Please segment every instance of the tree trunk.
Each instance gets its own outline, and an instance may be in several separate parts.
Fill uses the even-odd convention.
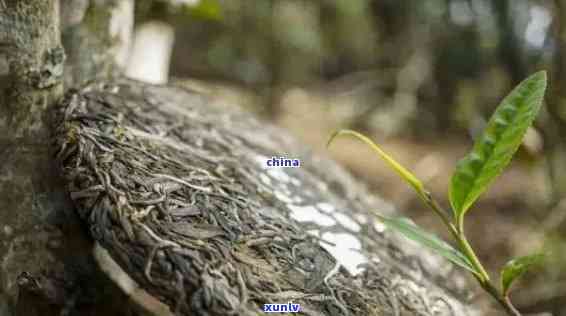
[[[86,309],[84,315],[104,313],[124,297],[97,269],[91,257],[92,244],[76,216],[53,160],[53,147],[51,143],[51,108],[62,98],[65,56],[60,37],[58,0],[9,0],[0,2],[0,65],[7,65],[0,82],[0,154],[2,161],[0,168],[0,279],[0,316],[13,316],[58,315],[59,311],[80,302],[78,293],[92,293],[91,303],[106,300],[104,304],[93,304],[91,309]],[[124,309],[114,308],[114,315],[128,315]]]
[[[513,2],[509,0],[492,0],[492,5],[497,15],[496,20],[499,31],[498,42],[498,53],[500,62],[504,65],[511,78],[513,85],[517,84],[523,80],[527,72],[525,69],[524,62],[521,57],[522,55],[522,51],[520,45],[520,39],[516,36],[517,33],[514,26],[514,22],[511,16],[510,7]]]
[[[12,306],[7,310],[13,310],[17,304],[18,283],[27,282],[26,273],[35,277],[44,269],[56,266],[63,261],[58,258],[56,249],[65,248],[67,243],[63,238],[63,229],[61,225],[68,221],[65,215],[70,213],[71,207],[60,184],[56,179],[49,151],[49,125],[46,111],[62,96],[63,88],[61,84],[64,59],[64,52],[60,42],[56,1],[1,1],[0,6],[1,13],[0,38],[3,49],[2,56],[10,71],[4,78],[1,105],[0,135],[3,161],[0,180],[0,220],[3,232],[0,254],[3,263],[0,273],[1,291],[4,303]],[[30,315],[36,315],[35,305],[25,312]],[[22,298],[20,306],[26,305]]]
[[[553,86],[547,106],[549,117],[549,121],[544,130],[545,134],[545,144],[548,154],[547,161],[552,189],[552,207],[558,204],[562,199],[566,198],[566,180],[560,175],[566,166],[565,160],[566,154],[566,112],[563,110],[566,105],[566,94],[563,88],[566,83],[566,23],[563,18],[566,18],[566,1],[562,0],[554,0],[556,10],[554,11],[555,15],[553,21],[556,41],[556,51],[553,65],[554,70],[552,74],[553,79],[556,83]]]
[[[133,25],[134,0],[67,0],[61,1],[62,23],[62,38],[67,56],[67,61],[65,71],[65,87],[80,86],[90,80],[97,79],[110,78],[121,74],[125,68],[128,59]]]

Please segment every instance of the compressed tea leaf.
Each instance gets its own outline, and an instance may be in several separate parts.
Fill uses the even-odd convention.
[[[405,245],[376,230],[372,222],[360,220],[370,218],[369,209],[378,209],[383,205],[341,168],[327,159],[314,155],[285,132],[270,125],[259,122],[248,114],[211,102],[207,97],[181,87],[154,86],[124,79],[113,82],[94,83],[68,94],[58,109],[55,136],[57,155],[68,189],[79,214],[95,239],[131,278],[150,294],[164,303],[177,315],[262,315],[262,304],[287,302],[289,292],[301,293],[294,302],[301,304],[301,310],[314,315],[368,315],[380,310],[385,314],[419,312],[423,315],[431,315],[427,306],[434,306],[440,297],[444,303],[439,309],[453,315],[468,315],[468,309],[452,293],[462,293],[460,288],[449,290],[451,282],[439,282],[445,275],[438,275],[439,268],[415,263],[415,255],[404,253]],[[347,258],[337,252],[341,248],[323,239],[329,235],[354,238],[350,229],[341,224],[346,216],[365,230],[357,252]],[[301,160],[301,168],[265,169],[266,158],[288,156]],[[307,212],[327,217],[327,226],[318,226],[298,220]],[[388,303],[399,296],[393,291],[403,291],[407,302],[393,307]],[[346,269],[347,260],[355,258],[364,263],[353,271]],[[381,284],[384,280],[396,280],[395,290]],[[424,262],[444,262],[425,259],[433,254],[419,250]],[[325,230],[308,234],[307,229]],[[370,255],[381,260],[368,260]],[[337,265],[337,259],[346,261]]]

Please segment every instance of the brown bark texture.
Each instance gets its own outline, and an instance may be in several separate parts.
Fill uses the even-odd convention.
[[[81,226],[65,190],[53,159],[51,140],[51,107],[62,98],[65,55],[60,39],[58,2],[53,0],[0,1],[0,65],[4,65],[0,71],[0,154],[1,158],[0,173],[0,316],[11,316],[58,315],[71,309],[77,303],[90,305],[80,315],[96,315],[112,309],[113,302],[119,303],[124,297],[96,266],[91,255],[92,242]],[[113,308],[115,315],[128,315],[123,309]]]

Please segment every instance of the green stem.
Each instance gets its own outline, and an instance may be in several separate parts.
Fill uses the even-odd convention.
[[[451,220],[447,214],[448,214],[436,201],[429,192],[423,190],[419,195],[424,202],[440,217],[442,221],[449,230],[453,237],[458,241],[458,233],[455,226],[452,224]]]
[[[505,296],[503,299],[504,304],[503,306],[510,315],[517,316],[521,316],[521,314],[513,305],[510,300],[509,296]]]
[[[509,316],[521,316],[521,313],[515,308],[510,300],[509,296],[500,293],[498,289],[493,284],[490,280],[489,276],[479,260],[475,254],[471,246],[465,237],[462,230],[461,238],[459,239],[462,249],[466,255],[470,260],[475,269],[479,271],[479,275],[475,275],[475,276],[481,287],[493,297],[503,308]]]
[[[470,262],[475,270],[478,271],[478,275],[482,281],[485,280],[489,280],[489,276],[474,252],[471,246],[464,236],[463,226],[459,225],[457,227],[453,224],[448,216],[446,211],[436,202],[430,193],[425,192],[420,196],[424,201],[441,219],[445,225],[449,230],[453,237],[459,244],[461,249],[471,262]]]
[[[447,213],[433,198],[429,192],[424,191],[418,193],[422,199],[441,219],[459,245],[460,249],[469,260],[476,273],[473,274],[476,279],[482,288],[487,292],[502,306],[509,316],[521,316],[520,312],[514,307],[507,295],[501,294],[491,281],[489,275],[477,256],[474,251],[471,245],[465,236],[463,217],[457,217],[455,225],[451,220]]]
[[[481,263],[470,244],[466,238],[463,231],[458,230],[458,235],[457,240],[459,244],[461,249],[468,258],[470,262],[474,268],[478,273],[481,281],[490,283],[490,279],[489,275]]]
[[[500,294],[498,290],[492,283],[488,281],[488,282],[481,284],[482,288],[496,299],[498,303],[502,306],[509,316],[522,316],[520,312],[515,308],[510,300],[509,296]]]

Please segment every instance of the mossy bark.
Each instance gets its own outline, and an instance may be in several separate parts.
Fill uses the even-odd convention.
[[[67,194],[62,185],[54,162],[50,142],[51,108],[62,98],[65,54],[61,41],[58,0],[0,0],[0,66],[0,109],[0,246],[0,316],[14,316],[57,315],[74,304],[83,303],[75,293],[85,293],[97,288],[101,294],[89,294],[89,300],[110,299],[109,304],[99,304],[97,308],[87,310],[86,316],[90,312],[105,313],[112,304],[112,298],[102,296],[111,293],[115,294],[114,302],[123,298],[96,268],[91,256],[92,243],[77,219]],[[128,315],[120,311],[115,315]]]

